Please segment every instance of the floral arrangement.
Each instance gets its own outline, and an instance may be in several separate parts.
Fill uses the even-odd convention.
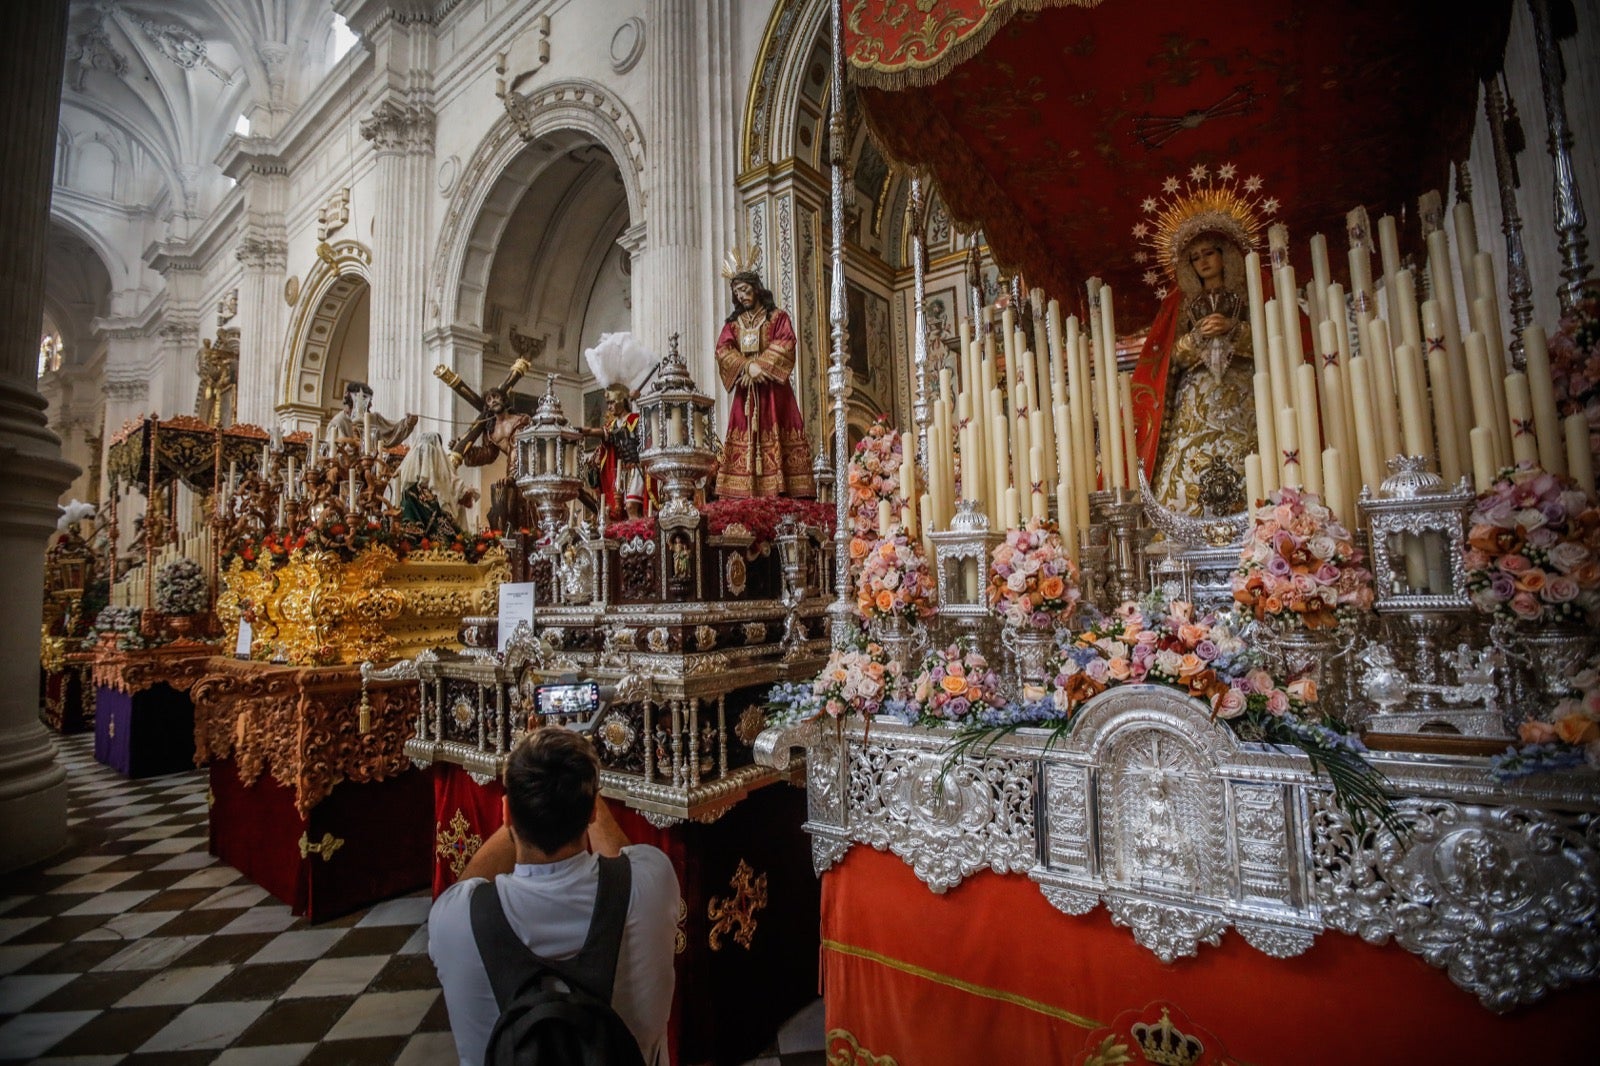
[[[842,647],[834,649],[823,669],[812,685],[811,697],[817,714],[839,719],[851,713],[870,718],[878,713],[886,699],[890,685],[901,673],[901,664],[889,661],[882,646],[858,634]]]
[[[871,536],[878,527],[879,501],[888,501],[894,514],[899,515],[903,503],[898,475],[902,464],[902,444],[900,435],[891,429],[881,415],[857,444],[848,466],[849,507],[853,534],[857,536]]]
[[[1470,520],[1466,561],[1472,598],[1480,610],[1504,619],[1523,622],[1578,622],[1594,618],[1600,605],[1600,508],[1572,482],[1526,462],[1506,471],[1481,495]]]
[[[751,534],[758,543],[775,541],[778,535],[778,526],[791,514],[797,522],[830,531],[835,527],[835,509],[832,503],[777,497],[761,498],[729,498],[710,501],[700,508],[706,517],[708,531],[713,535],[721,535],[734,526],[741,526]],[[648,515],[640,518],[609,524],[606,529],[607,537],[623,543],[636,538],[653,539],[658,531],[655,515]]]
[[[1007,530],[1006,539],[994,549],[989,574],[988,601],[1008,625],[1018,628],[1046,629],[1069,622],[1082,595],[1078,586],[1078,573],[1052,523],[1034,517],[1024,527]]]
[[[196,562],[187,558],[177,558],[161,566],[156,575],[155,590],[156,607],[161,613],[171,615],[193,615],[207,610],[210,602],[210,593],[204,572]]]
[[[923,724],[964,721],[971,716],[982,718],[983,712],[1002,710],[1006,705],[999,678],[982,654],[977,651],[969,637],[956,644],[931,651],[925,658],[922,670],[912,684],[912,700]]]
[[[269,531],[258,538],[249,536],[239,538],[225,555],[225,559],[240,558],[248,565],[262,559],[275,567],[285,564],[294,552],[301,549],[335,552],[348,561],[367,548],[386,544],[401,560],[413,551],[442,550],[460,554],[469,563],[476,562],[500,545],[501,532],[489,528],[471,535],[462,533],[450,539],[436,539],[404,532],[395,525],[373,518],[354,524],[335,512],[318,525],[304,527],[298,531]]]
[[[1370,608],[1373,601],[1372,574],[1364,568],[1351,534],[1315,494],[1283,487],[1255,509],[1251,529],[1233,577],[1234,600],[1252,611],[1256,619],[1318,630],[1352,623],[1357,613]]]
[[[913,622],[927,617],[933,613],[933,581],[926,558],[919,544],[911,541],[900,527],[894,527],[887,536],[868,545],[862,537],[852,537],[851,548],[852,559],[860,558],[861,568],[857,589],[857,612],[864,619],[902,618]],[[864,550],[858,555],[858,546]]]
[[[1061,698],[1055,702],[1069,711],[1084,699],[1113,684],[1146,682],[1167,685],[1209,702],[1217,718],[1236,718],[1247,709],[1247,697],[1257,692],[1251,685],[1260,685],[1259,695],[1272,697],[1269,713],[1282,714],[1315,700],[1314,684],[1305,681],[1301,689],[1293,692],[1277,687],[1268,671],[1257,669],[1247,675],[1240,667],[1245,643],[1234,631],[1231,619],[1196,614],[1192,605],[1182,601],[1164,602],[1153,598],[1146,607],[1130,602],[1084,629],[1064,653],[1056,671]]]
[[[85,650],[92,650],[99,645],[102,634],[116,634],[116,644],[119,650],[129,650],[146,647],[149,643],[141,633],[142,607],[108,605],[98,612],[82,645]]]
[[[1591,453],[1600,454],[1600,290],[1587,289],[1570,311],[1561,320],[1559,330],[1549,340],[1550,363],[1556,400],[1562,416],[1583,412],[1589,427]]]
[[[1567,678],[1568,694],[1554,708],[1548,721],[1534,718],[1523,721],[1518,728],[1518,744],[1491,760],[1491,772],[1498,779],[1504,781],[1527,775],[1585,765],[1600,769],[1600,656],[1590,660],[1581,670]]]

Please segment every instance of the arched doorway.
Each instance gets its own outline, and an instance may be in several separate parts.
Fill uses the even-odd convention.
[[[112,285],[110,272],[95,247],[54,219],[50,226],[44,278],[44,310],[39,333],[41,348],[38,387],[47,402],[46,416],[53,431],[61,438],[63,458],[79,466],[80,473],[61,495],[63,501],[73,498],[94,502],[101,498],[101,462],[105,433],[105,383],[106,339],[95,327],[95,320],[107,313]]]
[[[317,266],[307,278],[294,308],[277,413],[287,431],[318,429],[342,402],[344,384],[351,380],[366,380],[370,337],[370,250],[357,241],[345,241],[319,246]],[[374,397],[375,409],[382,410],[385,397]]]

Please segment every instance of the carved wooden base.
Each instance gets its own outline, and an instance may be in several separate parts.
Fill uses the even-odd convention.
[[[373,682],[368,686],[367,713],[363,722],[360,673],[356,666],[290,667],[215,657],[205,660],[203,677],[193,687],[197,760],[234,759],[243,784],[251,785],[264,773],[293,792],[295,808],[305,817],[341,782],[369,783],[396,776],[411,768],[403,747],[414,731],[418,692],[414,681]]]
[[[210,851],[312,922],[327,920],[422,887],[428,883],[431,850],[429,780],[424,772],[411,770],[379,782],[340,784],[304,815],[298,811],[293,790],[267,776],[244,784],[237,763],[229,757],[211,761]]]
[[[187,694],[161,682],[130,692],[102,685],[96,691],[95,756],[98,761],[130,777],[158,776],[192,769],[194,751],[193,706]]]
[[[87,661],[76,662],[69,658],[60,669],[41,671],[41,718],[47,727],[57,733],[66,735],[94,730],[96,691],[92,681],[91,669]]]

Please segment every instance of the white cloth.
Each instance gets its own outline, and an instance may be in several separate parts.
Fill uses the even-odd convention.
[[[632,879],[631,898],[614,984],[613,1006],[640,1044],[645,1062],[651,1066],[668,1066],[667,1029],[674,989],[674,951],[680,894],[676,876],[665,853],[650,845],[630,845],[623,849],[630,859]],[[590,924],[598,888],[598,863],[593,853],[586,852],[552,864],[516,864],[513,873],[494,879],[510,926],[532,951],[556,961],[572,957],[581,949]],[[480,1066],[499,1010],[471,928],[470,893],[483,879],[474,877],[447,888],[433,904],[428,922],[429,953],[439,973],[461,1066]]]
[[[441,435],[436,432],[425,432],[418,435],[388,486],[387,494],[390,503],[396,507],[401,507],[404,490],[421,479],[427,480],[441,507],[458,526],[464,526],[464,513],[458,501],[465,491],[450,462]]]

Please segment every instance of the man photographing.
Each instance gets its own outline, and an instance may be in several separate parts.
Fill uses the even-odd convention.
[[[598,762],[586,737],[548,726],[529,733],[510,756],[505,774],[504,823],[469,861],[460,881],[438,896],[429,916],[429,952],[439,973],[461,1064],[471,1066],[499,1060],[514,1040],[521,1046],[577,1038],[578,1029],[527,1036],[543,1014],[569,1012],[564,1001],[553,1012],[538,1000],[562,999],[568,989],[591,1015],[609,980],[603,942],[607,924],[621,926],[608,1002],[636,1042],[646,1064],[662,1066],[668,1062],[666,1033],[674,986],[673,958],[680,890],[669,859],[655,846],[630,845],[599,792]],[[508,928],[494,925],[492,899],[496,897]],[[513,1014],[523,1018],[522,1029],[512,1023]]]

